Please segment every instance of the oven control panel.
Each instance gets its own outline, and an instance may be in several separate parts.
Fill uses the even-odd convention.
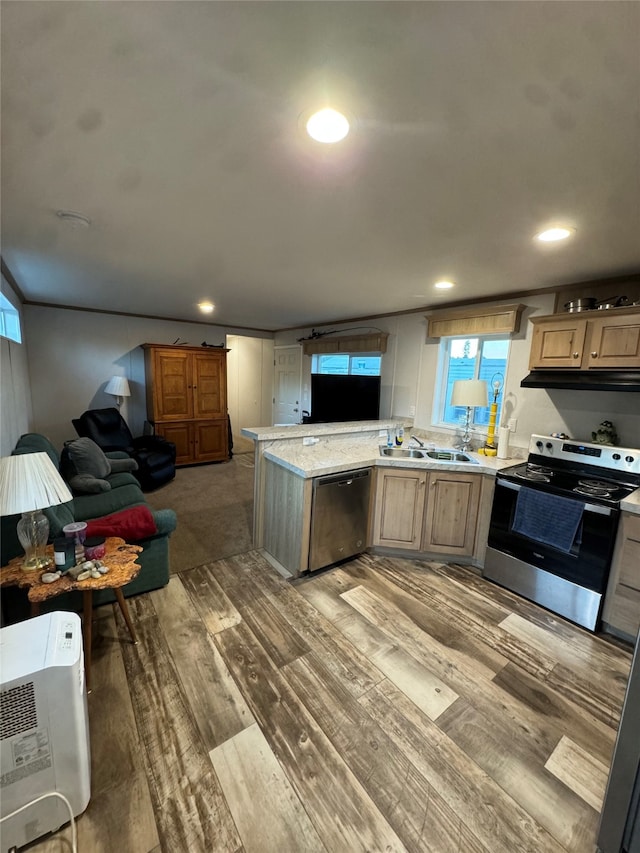
[[[594,443],[580,442],[570,439],[563,439],[541,435],[532,435],[530,440],[529,453],[562,460],[581,462],[598,467],[630,473],[640,474],[640,449],[618,447]]]

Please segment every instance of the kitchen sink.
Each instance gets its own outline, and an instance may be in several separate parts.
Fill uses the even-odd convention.
[[[460,463],[465,463],[478,464],[478,462],[463,452],[452,450],[442,450],[437,449],[433,450],[425,451],[425,456],[432,460]]]
[[[421,459],[425,458],[426,453],[423,450],[406,448],[384,447],[380,447],[380,454],[389,457],[412,458],[416,458]]]
[[[431,462],[444,462],[474,464],[479,464],[478,461],[463,452],[450,449],[438,449],[438,448],[426,450],[410,448],[386,447],[380,446],[380,454],[388,457],[421,459]]]

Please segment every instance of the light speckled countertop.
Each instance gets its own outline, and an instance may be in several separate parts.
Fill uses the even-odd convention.
[[[640,488],[620,502],[621,510],[627,512],[640,515]]]
[[[517,463],[519,459],[499,459],[495,457],[484,457],[475,453],[468,454],[479,464],[441,462],[411,458],[384,457],[380,455],[381,438],[377,436],[369,438],[337,441],[322,439],[319,433],[314,431],[315,436],[320,439],[318,443],[308,446],[303,445],[301,439],[276,450],[265,450],[264,457],[304,478],[309,478],[373,466],[435,470],[463,471],[493,475],[499,470]],[[403,447],[409,447],[409,442],[405,441]],[[411,446],[417,447],[412,441]]]
[[[368,432],[379,430],[385,430],[389,427],[398,426],[401,421],[394,419],[386,420],[360,421],[307,424],[298,424],[251,428],[247,427],[241,429],[241,434],[256,441],[271,441],[281,439],[290,439],[306,437],[319,437],[331,435],[339,435]]]

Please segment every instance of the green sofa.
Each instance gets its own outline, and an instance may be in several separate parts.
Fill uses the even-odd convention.
[[[118,473],[107,476],[111,490],[94,494],[74,494],[73,501],[43,510],[50,523],[49,541],[63,535],[62,529],[68,523],[99,518],[146,502],[138,481],[132,473]],[[169,539],[177,524],[175,512],[171,508],[152,512],[157,529],[157,534],[134,543],[144,548],[137,557],[142,569],[137,577],[122,589],[125,595],[130,596],[165,586],[169,580]],[[21,436],[11,455],[38,452],[46,452],[58,470],[60,469],[60,456],[51,442],[43,434],[29,433]],[[2,565],[23,552],[17,537],[16,528],[19,516],[2,517],[0,546]],[[71,593],[51,599],[52,609],[81,609],[81,594]],[[10,588],[2,592],[14,601],[3,601],[3,612],[5,619],[12,621],[13,611],[18,605],[17,599],[10,594],[15,591]],[[93,599],[95,605],[108,603],[116,600],[113,592],[108,590],[94,592]],[[106,453],[109,458],[127,458],[127,454],[120,452]],[[24,590],[20,590],[21,596],[25,596]]]

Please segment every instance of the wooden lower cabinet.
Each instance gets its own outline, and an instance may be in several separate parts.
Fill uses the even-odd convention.
[[[481,475],[452,472],[438,472],[429,474],[422,546],[423,551],[464,556],[472,556],[474,549],[481,482]]]
[[[376,496],[371,539],[372,545],[432,553],[472,557],[474,550],[482,475],[461,472],[416,470],[415,469],[390,469],[377,470]]]
[[[421,546],[427,472],[408,469],[377,469],[376,494],[371,544],[419,551]]]
[[[613,628],[627,636],[635,638],[640,628],[640,516],[622,512],[603,610],[603,621]]]
[[[176,465],[204,462],[221,461],[228,458],[228,426],[226,418],[215,420],[156,424],[156,432],[167,440],[176,443]]]

